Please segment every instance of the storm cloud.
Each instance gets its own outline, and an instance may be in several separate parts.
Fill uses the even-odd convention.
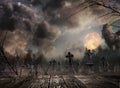
[[[78,52],[78,56],[80,52],[80,55],[84,53],[84,38],[87,33],[93,32],[97,32],[101,35],[102,26],[105,22],[102,21],[104,20],[96,20],[96,18],[104,13],[109,12],[109,10],[105,10],[107,9],[101,7],[95,8],[93,8],[97,6],[85,8],[84,10],[85,6],[81,4],[82,2],[83,4],[84,0],[35,0],[3,0],[5,1],[0,1],[0,31],[9,31],[8,34],[9,38],[7,38],[6,43],[6,47],[12,47],[12,45],[17,44],[19,44],[16,46],[20,46],[21,43],[19,43],[20,41],[24,42],[22,46],[23,46],[22,50],[28,50],[30,49],[38,53],[38,52],[51,57],[57,55],[55,56],[63,55],[63,54],[68,47],[70,51]],[[71,17],[70,16],[75,13],[77,13]],[[16,34],[18,38],[16,41]],[[22,33],[23,34],[19,34],[17,33]]]

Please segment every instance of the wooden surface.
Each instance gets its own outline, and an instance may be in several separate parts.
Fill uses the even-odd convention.
[[[4,78],[0,78],[0,88],[119,88],[119,83],[117,78],[117,80],[113,79],[115,80],[110,80],[107,78],[106,78],[99,76],[91,76],[77,75],[73,76],[67,75],[53,75],[55,76],[49,75],[41,75],[37,77],[30,77],[19,79],[14,79]]]

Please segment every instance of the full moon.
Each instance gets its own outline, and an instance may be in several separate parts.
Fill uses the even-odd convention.
[[[91,32],[93,33],[89,33],[85,36],[84,43],[84,47],[85,47],[90,50],[93,50],[99,47],[101,41],[101,37],[99,33],[95,32]]]

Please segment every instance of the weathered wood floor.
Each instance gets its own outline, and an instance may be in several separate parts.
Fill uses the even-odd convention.
[[[2,79],[1,77],[0,82],[0,88],[119,88],[119,84],[117,84],[117,81],[108,80],[108,79],[98,76],[85,76],[81,75],[75,76],[61,75],[57,76],[59,75],[54,76],[48,75],[40,75],[40,76],[32,78],[33,77],[24,78],[20,80],[14,80]]]

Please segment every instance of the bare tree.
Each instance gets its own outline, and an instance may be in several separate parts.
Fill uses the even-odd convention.
[[[79,5],[75,7],[76,9],[73,13],[69,15],[66,19],[68,19],[75,15],[76,15],[81,12],[88,8],[92,7],[93,6],[101,6],[109,10],[112,10],[109,12],[105,13],[102,15],[97,18],[99,18],[110,15],[114,16],[118,16],[119,18],[120,14],[120,7],[115,6],[117,2],[114,3],[114,5],[108,4],[109,3],[105,0],[87,0],[82,3],[78,4]],[[113,1],[109,2],[112,3],[112,2]]]
[[[6,63],[12,72],[13,71],[17,76],[18,74],[16,70],[15,70],[13,66],[12,66],[8,60],[8,58],[5,53],[4,48],[4,44],[6,39],[7,33],[6,31],[1,31],[0,34],[1,35],[0,38],[0,56],[4,59],[4,63]]]

